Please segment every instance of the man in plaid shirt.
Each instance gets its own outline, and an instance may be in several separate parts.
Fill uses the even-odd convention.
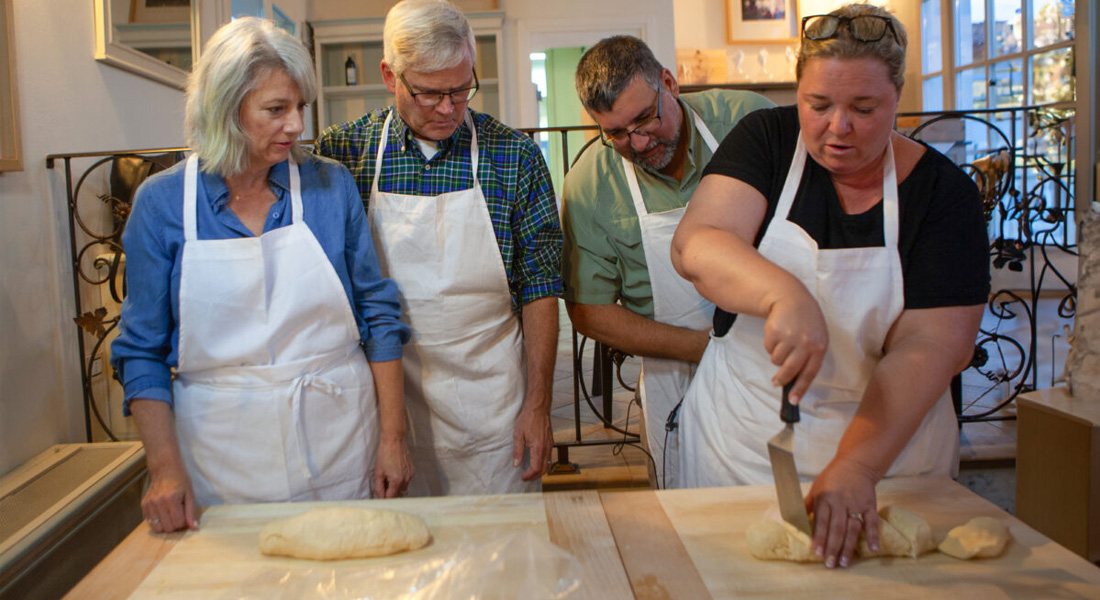
[[[396,106],[374,111],[354,121],[330,127],[316,140],[316,152],[340,161],[351,170],[359,186],[385,274],[397,281],[413,338],[404,355],[406,403],[412,425],[409,446],[417,475],[409,486],[409,495],[493,494],[539,490],[553,444],[549,414],[558,332],[558,298],[563,290],[560,277],[561,231],[549,172],[537,145],[527,136],[467,107],[478,90],[475,37],[464,15],[444,0],[403,0],[389,11],[384,25],[382,75]]]

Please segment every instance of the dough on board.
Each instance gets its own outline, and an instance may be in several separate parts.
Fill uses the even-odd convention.
[[[938,548],[943,553],[960,559],[981,558],[990,558],[1000,555],[1011,538],[1008,528],[1001,520],[990,517],[975,517],[963,525],[958,526],[950,530],[947,536]]]
[[[259,544],[262,554],[319,560],[332,560],[377,557],[420,548],[428,544],[431,537],[427,524],[418,516],[396,511],[358,507],[335,506],[313,509],[296,516],[268,523],[260,532]]]
[[[798,562],[822,562],[823,558],[812,551],[810,537],[788,522],[779,522],[768,520],[754,523],[746,530],[746,537],[749,550],[754,557],[761,560],[784,560]]]
[[[861,535],[857,554],[863,557],[888,556],[903,556],[916,557],[935,548],[935,544],[930,526],[923,517],[906,509],[894,506],[879,510],[879,552],[871,552]],[[763,560],[785,560],[797,562],[822,562],[823,558],[811,550],[811,538],[789,523],[772,521],[761,521],[750,526],[746,532],[749,551],[755,558]]]
[[[885,556],[906,556],[915,558],[936,548],[935,542],[931,528],[925,519],[913,511],[897,506],[888,506],[879,510],[879,552],[872,552],[862,537],[859,542],[859,554],[864,557]]]

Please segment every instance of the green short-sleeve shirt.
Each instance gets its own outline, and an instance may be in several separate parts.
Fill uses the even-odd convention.
[[[564,235],[562,273],[565,286],[564,299],[581,304],[603,305],[621,302],[623,306],[647,318],[653,318],[652,292],[638,218],[630,194],[620,155],[612,149],[597,142],[588,147],[569,171],[564,181],[562,226]],[[703,139],[690,116],[691,110],[696,112],[719,143],[743,116],[758,109],[775,107],[771,101],[755,93],[735,90],[710,90],[678,96],[689,124],[691,139],[681,181],[641,167],[634,167],[646,208],[651,213],[676,209],[686,205],[700,180],[705,166],[713,154]]]

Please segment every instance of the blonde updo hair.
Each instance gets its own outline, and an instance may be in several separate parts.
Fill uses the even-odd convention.
[[[897,41],[888,28],[883,38],[875,42],[865,42],[853,38],[847,26],[839,26],[834,38],[823,40],[811,40],[803,36],[796,66],[796,77],[800,80],[805,65],[809,60],[817,58],[857,59],[862,58],[875,58],[882,61],[887,67],[891,80],[900,93],[905,81],[904,73],[906,57],[907,35],[900,21],[883,8],[868,3],[852,3],[843,6],[829,13],[834,16],[850,18],[869,15],[888,18],[897,36]]]
[[[203,161],[202,170],[226,177],[242,173],[247,166],[250,141],[241,124],[240,109],[246,96],[271,72],[282,70],[294,81],[305,103],[312,103],[317,96],[313,64],[308,52],[298,39],[269,21],[253,17],[244,17],[233,21],[217,30],[206,45],[188,80],[185,114],[185,131],[188,144]],[[290,151],[297,162],[301,163],[307,155],[296,143]]]

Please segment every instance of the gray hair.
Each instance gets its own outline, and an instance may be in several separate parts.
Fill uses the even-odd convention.
[[[615,101],[636,76],[640,76],[654,91],[660,86],[664,67],[657,61],[650,48],[641,40],[633,36],[620,35],[605,38],[585,52],[578,64],[575,76],[575,85],[582,104],[590,112],[604,113],[611,110]]]
[[[796,78],[800,79],[805,64],[812,58],[834,58],[843,59],[876,58],[882,61],[888,69],[889,75],[897,90],[901,90],[905,80],[904,70],[906,58],[907,36],[904,28],[898,19],[885,9],[871,4],[863,3],[851,3],[843,6],[829,13],[831,15],[850,18],[868,15],[884,17],[889,19],[898,37],[898,42],[888,30],[883,38],[875,42],[865,42],[854,39],[846,26],[838,28],[835,37],[827,40],[811,40],[803,37],[797,61]]]
[[[312,61],[308,52],[299,40],[269,21],[245,16],[218,29],[206,45],[188,80],[185,114],[185,131],[189,145],[203,161],[203,170],[225,176],[240,174],[247,166],[250,140],[241,125],[240,109],[246,96],[255,89],[262,78],[273,71],[282,70],[295,82],[304,102],[311,103],[316,99],[316,83]],[[302,162],[307,155],[296,143],[291,152],[297,162]]]
[[[475,63],[477,55],[474,32],[462,12],[446,0],[404,0],[390,8],[385,20],[383,32],[383,60],[396,75],[411,70],[428,73],[455,67],[468,57]]]

